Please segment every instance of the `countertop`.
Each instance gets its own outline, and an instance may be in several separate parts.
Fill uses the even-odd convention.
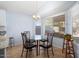
[[[5,36],[0,36],[0,49],[5,48],[9,46],[9,38],[6,34]]]
[[[6,41],[4,40],[9,39],[9,37],[7,36],[0,36],[0,42],[2,41]]]

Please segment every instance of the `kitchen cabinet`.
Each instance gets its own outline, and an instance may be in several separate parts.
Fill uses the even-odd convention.
[[[9,38],[5,35],[1,35],[1,32],[6,31],[6,26],[5,28],[6,24],[6,11],[2,9],[0,9],[0,58],[2,58],[6,57],[6,49],[9,45]]]
[[[64,37],[65,27],[65,15],[58,15],[60,16],[53,17],[53,26],[54,32],[54,36],[58,37],[62,37],[60,38]]]
[[[4,58],[5,56],[5,49],[3,48],[4,49],[0,49],[0,58]]]
[[[4,10],[0,10],[0,26],[6,26],[6,11]]]
[[[5,36],[0,36],[0,58],[8,57],[6,55],[6,49],[9,45],[9,37]]]
[[[5,36],[0,36],[0,48],[4,48],[8,47],[9,43],[9,36],[8,38],[5,34]]]
[[[0,42],[0,48],[5,48],[9,46],[9,39],[7,39],[5,40]]]

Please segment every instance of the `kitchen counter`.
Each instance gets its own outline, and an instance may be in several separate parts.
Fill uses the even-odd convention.
[[[6,49],[9,45],[9,37],[5,35],[6,36],[0,36],[0,56],[1,58],[4,57],[2,58],[7,57],[6,54]]]
[[[0,49],[5,48],[9,46],[9,37],[5,35],[6,36],[0,36]]]
[[[7,36],[0,36],[0,42],[4,41],[10,38]]]

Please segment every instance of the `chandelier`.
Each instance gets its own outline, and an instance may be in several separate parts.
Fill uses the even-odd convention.
[[[31,17],[35,20],[41,19],[40,18],[40,16],[38,15],[34,15]]]

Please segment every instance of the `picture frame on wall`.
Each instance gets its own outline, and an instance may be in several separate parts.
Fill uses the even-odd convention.
[[[35,35],[41,35],[41,26],[36,26],[35,29]]]

